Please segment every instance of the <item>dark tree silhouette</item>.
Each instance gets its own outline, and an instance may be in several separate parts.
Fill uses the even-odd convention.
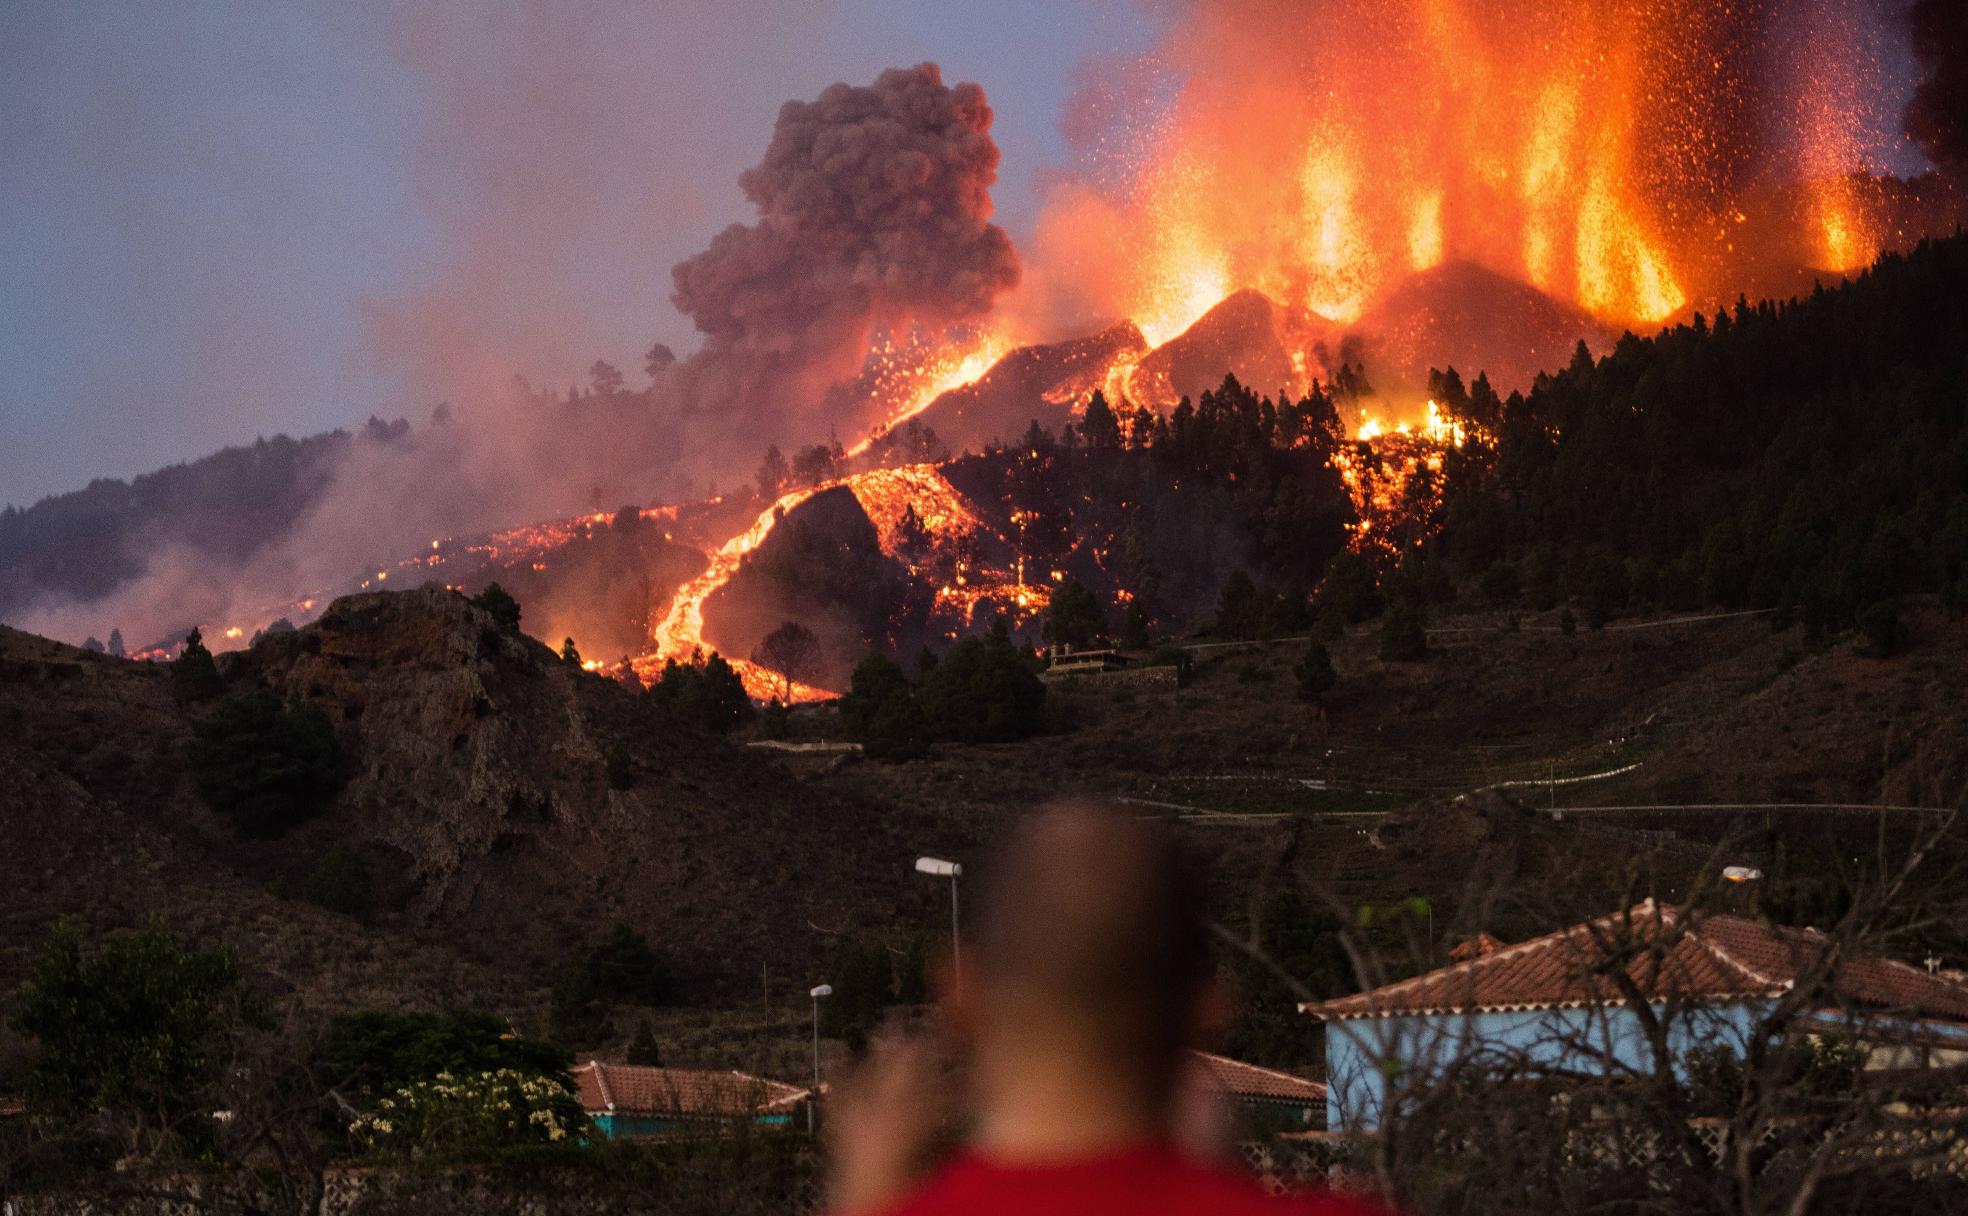
[[[753,662],[779,673],[782,678],[782,699],[790,700],[794,683],[810,683],[816,676],[823,657],[818,638],[802,624],[788,619],[759,642],[752,656]]]

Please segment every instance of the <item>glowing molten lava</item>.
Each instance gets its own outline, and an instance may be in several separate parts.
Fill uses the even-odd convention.
[[[877,394],[895,403],[884,421],[845,452],[850,457],[860,457],[885,435],[923,411],[942,394],[978,380],[1006,351],[1010,345],[996,334],[986,333],[969,343],[940,348],[923,359],[904,360],[885,347],[875,351]]]
[[[1207,0],[1189,5],[1163,44],[1135,65],[1116,65],[1098,84],[1113,119],[1080,179],[1057,186],[1038,224],[1031,258],[1036,297],[1055,313],[1066,300],[1091,317],[1132,316],[1153,345],[1165,342],[1234,290],[1247,288],[1345,325],[1363,317],[1407,276],[1452,261],[1471,262],[1581,308],[1610,331],[1665,322],[1748,289],[1760,273],[1779,285],[1795,266],[1850,268],[1879,252],[1877,226],[1845,178],[1884,165],[1895,124],[1882,110],[1878,47],[1857,4],[1720,4],[1706,0]],[[1768,188],[1773,181],[1804,183],[1810,205],[1796,208]]]
[[[983,525],[958,492],[934,465],[921,464],[870,471],[784,494],[755,518],[750,526],[714,551],[704,572],[677,589],[652,632],[653,651],[632,661],[635,671],[646,682],[657,678],[667,660],[686,662],[713,650],[704,637],[704,609],[706,602],[731,580],[748,556],[763,544],[779,521],[820,492],[846,486],[875,527],[884,554],[906,560],[911,538],[906,535],[911,520],[930,549],[980,529]],[[726,656],[752,696],[761,699],[788,696],[782,675],[747,660]],[[795,682],[787,699],[796,702],[830,699],[837,693]],[[1044,590],[1035,588],[1024,599],[1045,603]]]

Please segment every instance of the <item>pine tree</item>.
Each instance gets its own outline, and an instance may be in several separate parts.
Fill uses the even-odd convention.
[[[1104,393],[1096,388],[1085,409],[1080,426],[1080,435],[1089,449],[1103,450],[1119,448],[1121,440],[1119,422],[1105,398]]]
[[[201,631],[195,627],[188,635],[178,657],[170,666],[174,695],[181,703],[209,699],[223,690],[223,684],[210,651],[203,644]]]
[[[645,1017],[639,1019],[634,1037],[626,1052],[626,1061],[629,1065],[656,1068],[663,1067],[661,1052],[649,1020]]]

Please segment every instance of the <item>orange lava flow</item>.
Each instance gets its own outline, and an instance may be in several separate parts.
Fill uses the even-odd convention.
[[[897,400],[884,421],[845,452],[850,458],[862,455],[884,436],[920,413],[944,393],[971,383],[985,374],[1009,348],[1007,342],[995,334],[987,333],[973,343],[939,351],[922,364],[884,370],[877,378],[884,394]]]
[[[659,677],[664,664],[672,659],[684,663],[711,651],[704,636],[704,604],[737,573],[747,556],[760,548],[780,520],[820,492],[844,486],[853,494],[876,529],[884,553],[899,557],[905,539],[902,534],[911,512],[930,545],[946,544],[983,526],[963,498],[934,465],[920,464],[872,470],[784,494],[758,515],[747,529],[723,543],[711,556],[705,571],[678,588],[652,633],[653,651],[631,661],[636,673],[646,683]],[[781,674],[744,659],[726,656],[752,696],[761,700],[779,698],[792,703],[831,699],[839,694],[817,686],[793,683],[789,691]]]

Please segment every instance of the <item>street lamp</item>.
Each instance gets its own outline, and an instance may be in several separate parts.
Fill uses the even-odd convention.
[[[812,1041],[813,1061],[813,1090],[808,1102],[808,1131],[810,1136],[815,1132],[815,1109],[820,1089],[819,1032],[819,1018],[818,1005],[820,998],[833,996],[833,988],[826,983],[810,989],[813,1006],[813,1037]]]
[[[960,969],[959,919],[958,900],[958,879],[963,872],[960,863],[929,857],[919,857],[915,863],[915,868],[918,872],[936,877],[947,877],[951,880],[952,920],[952,978]]]
[[[1727,866],[1722,872],[1722,876],[1725,881],[1735,884],[1740,884],[1760,880],[1763,876],[1762,871],[1758,868],[1746,866]]]

